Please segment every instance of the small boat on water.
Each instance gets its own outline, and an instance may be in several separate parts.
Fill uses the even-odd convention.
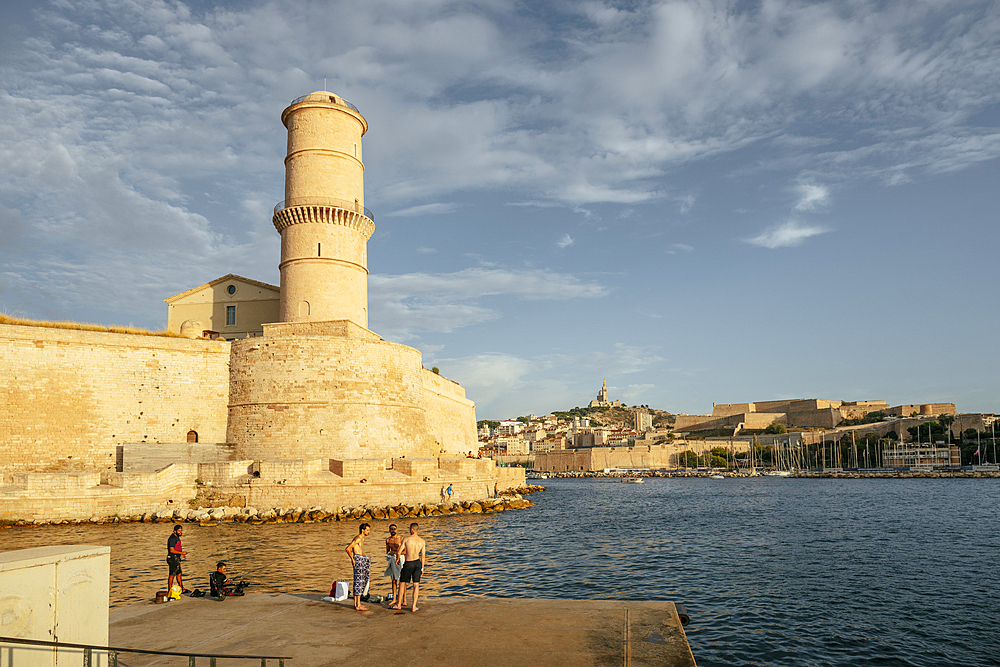
[[[524,476],[528,479],[537,480],[548,479],[547,475],[535,472],[529,472]]]
[[[619,480],[623,483],[632,483],[636,484],[643,483],[644,479],[641,477],[624,477]]]
[[[725,479],[725,477],[721,474],[712,474],[714,475],[710,475],[710,479]]]
[[[766,476],[770,476],[787,477],[791,476],[791,472],[787,470],[771,470],[764,473]]]

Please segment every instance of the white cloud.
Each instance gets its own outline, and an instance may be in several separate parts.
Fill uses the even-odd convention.
[[[608,288],[594,281],[583,281],[571,275],[544,270],[517,270],[490,268],[470,268],[458,272],[437,274],[415,273],[393,276],[372,274],[369,278],[369,305],[373,330],[393,340],[411,340],[421,332],[447,332],[499,318],[500,314],[493,308],[477,304],[481,298],[503,296],[527,300],[557,300],[602,298],[611,292]]]
[[[649,396],[652,392],[656,390],[656,384],[646,383],[644,384],[631,384],[624,388],[620,393],[622,400],[632,404],[648,404]]]
[[[608,349],[569,354],[554,352],[527,357],[504,353],[484,353],[465,357],[437,358],[424,361],[440,367],[443,374],[466,387],[468,396],[477,403],[477,416],[499,418],[535,412],[586,405],[600,387],[601,379],[658,368],[665,360],[652,348],[618,343]],[[622,396],[630,400],[645,399],[645,394],[655,389],[655,384],[630,384]]]
[[[667,250],[667,254],[675,254],[679,252],[690,253],[694,251],[694,247],[686,244],[680,243],[672,243]]]
[[[574,241],[568,233],[563,235],[555,244],[560,248],[565,248],[569,246],[573,245]]]
[[[813,236],[831,231],[821,226],[803,224],[795,220],[789,221],[773,226],[757,236],[746,240],[750,244],[772,249],[784,247],[798,246],[805,240]]]
[[[822,185],[803,183],[798,186],[799,198],[794,207],[796,211],[813,211],[828,204],[830,199],[828,188]]]
[[[44,249],[5,268],[18,284],[51,296],[43,306],[64,312],[92,306],[147,320],[161,317],[163,293],[234,270],[274,282],[277,238],[262,211],[281,198],[284,133],[276,117],[291,98],[320,87],[323,73],[332,73],[329,87],[358,104],[371,126],[364,145],[366,193],[391,216],[444,215],[458,210],[457,192],[505,192],[521,206],[564,206],[598,219],[601,204],[644,205],[675,199],[681,214],[691,210],[693,195],[676,198],[665,184],[686,166],[747,148],[775,153],[774,163],[828,184],[858,178],[898,184],[1000,157],[1000,133],[988,124],[969,124],[967,119],[997,103],[1000,86],[1000,6],[995,3],[820,3],[780,0],[743,7],[699,0],[617,6],[596,2],[529,15],[510,2],[261,2],[213,6],[160,0],[38,3],[32,21],[6,33],[0,96],[0,195],[7,213],[0,225],[25,229],[18,243]],[[782,247],[826,230],[789,221],[750,241],[766,247]],[[793,210],[807,213],[830,203],[828,185],[803,184]],[[147,292],[129,289],[136,265],[143,268]]]
[[[416,249],[417,253],[422,254],[433,254],[438,252],[435,248],[425,247],[421,246]]]
[[[455,203],[434,203],[415,206],[399,210],[384,214],[388,217],[406,217],[426,215],[437,215],[451,213],[459,208],[459,204]]]

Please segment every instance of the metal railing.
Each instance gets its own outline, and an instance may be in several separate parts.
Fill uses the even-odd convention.
[[[218,654],[162,651],[59,642],[7,637],[0,637],[0,644],[15,644],[50,647],[58,649],[83,649],[83,667],[93,667],[93,651],[108,652],[108,667],[118,667],[118,653],[127,653],[172,656],[187,656],[189,667],[195,667],[197,658],[210,658],[210,667],[216,667],[216,662],[218,658],[235,659],[260,660],[261,667],[266,667],[268,660],[278,660],[278,667],[284,667],[285,661],[293,658],[286,656],[274,656]]]
[[[360,114],[360,110],[354,105],[342,97],[336,96],[335,99],[340,101],[335,104],[341,104],[351,109]],[[306,94],[292,100],[291,104],[293,105],[302,102],[310,94]],[[335,97],[332,93],[330,97]]]
[[[284,209],[300,206],[325,206],[338,208],[362,214],[374,222],[374,215],[369,209],[361,206],[353,202],[331,198],[319,197],[299,197],[284,201],[280,201],[274,206],[273,215]]]

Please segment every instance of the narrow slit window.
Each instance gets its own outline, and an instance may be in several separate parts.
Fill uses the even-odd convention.
[[[317,256],[320,257],[322,256],[321,251],[321,243],[318,243],[317,246]]]

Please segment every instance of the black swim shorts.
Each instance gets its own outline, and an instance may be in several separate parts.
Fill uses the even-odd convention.
[[[422,568],[422,561],[418,559],[414,561],[407,561],[403,564],[400,576],[400,583],[419,583],[421,578]]]
[[[169,570],[169,576],[175,576],[182,575],[181,558],[176,555],[167,555],[167,562]]]

